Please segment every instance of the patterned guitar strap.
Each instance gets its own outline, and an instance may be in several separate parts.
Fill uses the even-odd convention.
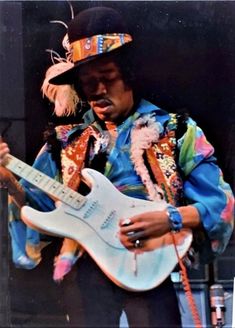
[[[91,126],[90,126],[84,130],[80,136],[70,143],[63,148],[61,152],[61,157],[62,173],[63,183],[72,189],[77,191],[81,181],[81,171],[84,165],[86,158],[87,151],[88,147],[91,137],[98,139],[99,133]],[[84,252],[83,247],[76,241],[68,238],[64,238],[61,250],[59,256],[55,259],[55,263],[53,277],[54,281],[59,281],[63,280],[64,276],[69,272],[79,257],[81,257]],[[62,126],[56,128],[59,139],[65,134],[70,131],[73,126],[69,125],[67,126]]]
[[[84,165],[87,153],[88,145],[91,137],[98,139],[99,133],[94,127],[90,126],[84,130],[79,138],[76,139],[64,148],[61,153],[62,173],[63,182],[69,187],[74,190],[77,190],[81,181],[81,171]]]

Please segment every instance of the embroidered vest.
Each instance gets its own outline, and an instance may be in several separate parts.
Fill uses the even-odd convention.
[[[164,198],[167,202],[177,206],[182,205],[183,201],[183,182],[181,177],[179,171],[177,163],[177,142],[176,138],[177,120],[176,114],[170,114],[170,119],[167,125],[165,134],[153,146],[146,150],[147,160],[150,166],[152,172],[154,176],[156,184],[163,190]]]
[[[183,194],[183,183],[179,173],[176,161],[176,139],[177,119],[176,114],[170,114],[170,119],[163,135],[159,138],[157,142],[152,143],[143,153],[143,157],[147,157],[144,163],[146,171],[150,171],[151,181],[157,188],[157,193],[169,203],[178,206],[182,204]],[[72,142],[67,144],[61,151],[62,175],[63,183],[75,190],[78,188],[80,181],[80,173],[84,165],[85,159],[90,150],[89,147],[91,138],[98,140],[101,134],[91,125],[83,131],[79,137],[75,138]],[[69,131],[72,127],[70,124],[69,126],[56,127],[58,139],[62,139],[61,135]],[[146,185],[146,179],[140,175],[143,183],[148,191],[149,191]]]

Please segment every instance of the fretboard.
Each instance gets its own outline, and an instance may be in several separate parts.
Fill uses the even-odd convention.
[[[32,167],[20,160],[9,154],[7,158],[7,163],[5,166],[12,172],[51,196],[55,199],[60,200],[65,203],[78,210],[84,203],[86,199],[84,196],[65,186],[59,182],[51,178],[40,171]]]

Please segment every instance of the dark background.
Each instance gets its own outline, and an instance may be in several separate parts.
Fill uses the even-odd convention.
[[[235,2],[231,1],[72,1],[75,14],[83,9],[99,5],[109,6],[117,9],[125,17],[135,41],[136,50],[133,59],[136,64],[136,71],[141,80],[143,95],[164,109],[175,112],[185,108],[204,130],[209,141],[215,146],[217,158],[227,180],[235,191],[235,95],[234,91],[235,81]],[[5,136],[11,147],[12,153],[32,164],[37,151],[42,145],[42,133],[48,121],[52,121],[57,124],[74,120],[80,118],[57,119],[52,115],[53,107],[47,99],[43,99],[40,90],[46,70],[51,64],[50,55],[44,50],[52,49],[65,56],[61,43],[67,29],[60,24],[51,24],[50,20],[60,20],[66,23],[72,18],[68,2],[62,1],[0,1],[0,132],[7,129]],[[53,283],[51,278],[54,254],[57,249],[55,245],[54,251],[46,252],[44,262],[33,272],[17,270],[11,266],[9,271],[10,321],[26,325],[36,323],[38,317],[52,320],[55,313],[63,314],[60,290]],[[235,273],[234,242],[233,237],[227,250],[211,267],[203,267],[201,271],[192,275],[192,280],[197,283],[209,284],[215,281],[230,286]],[[54,307],[47,306],[52,302]]]
[[[216,147],[216,154],[227,180],[234,186],[234,146],[235,95],[234,91],[235,79],[235,67],[234,63],[235,45],[235,3],[231,1],[99,1],[72,1],[75,14],[84,8],[100,5],[110,6],[119,10],[126,20],[134,37],[136,50],[133,59],[136,63],[137,73],[142,81],[143,95],[166,110],[175,111],[184,107],[205,131],[209,141]],[[7,2],[1,1],[1,42],[2,74],[1,92],[2,110],[13,111],[13,116],[17,116],[20,108],[16,98],[21,98],[21,104],[26,122],[25,126],[26,144],[25,154],[28,160],[32,161],[42,143],[41,134],[49,120],[57,120],[51,116],[52,109],[47,100],[43,100],[40,89],[46,70],[51,64],[50,56],[45,49],[52,49],[65,56],[61,43],[66,31],[65,27],[60,24],[51,24],[50,20],[60,20],[66,23],[71,19],[70,9],[67,1],[13,1]]]

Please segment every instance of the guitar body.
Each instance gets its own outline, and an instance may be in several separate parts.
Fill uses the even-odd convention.
[[[22,209],[22,218],[26,223],[32,227],[52,234],[77,240],[81,244],[107,276],[116,284],[125,289],[136,291],[143,291],[151,289],[157,286],[168,277],[174,268],[178,261],[173,242],[171,233],[155,239],[151,241],[153,250],[136,255],[135,253],[126,249],[121,243],[118,237],[119,225],[119,219],[129,218],[139,213],[150,211],[162,210],[166,207],[167,203],[163,201],[158,202],[154,202],[132,198],[124,195],[117,190],[108,179],[98,172],[91,169],[85,169],[81,172],[91,189],[90,193],[86,196],[86,200],[78,210],[59,201],[56,209],[50,212],[41,212],[24,205]],[[178,233],[174,235],[177,242],[177,247],[180,257],[184,256],[190,246],[192,239],[192,235],[190,230],[183,229]]]

